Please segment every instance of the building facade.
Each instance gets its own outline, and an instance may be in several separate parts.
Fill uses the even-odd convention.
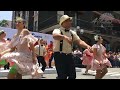
[[[26,28],[27,28],[31,31],[33,31],[34,27],[33,29],[34,16],[34,11],[13,11],[12,14],[12,28],[16,29],[14,28],[16,28],[15,25],[15,21],[16,17],[23,17],[21,18],[25,19],[26,23]]]
[[[106,46],[107,50],[118,51],[120,51],[120,24],[119,20],[114,20],[114,22],[111,18],[107,17],[104,17],[107,15],[113,18],[120,19],[120,11],[13,11],[13,20],[12,27],[15,28],[15,26],[14,21],[16,16],[19,16],[23,18],[27,21],[27,25],[26,27],[31,31],[41,32],[44,33],[51,34],[54,29],[60,27],[58,23],[59,21],[60,16],[66,14],[72,17],[73,17],[73,29],[77,30],[78,35],[79,33],[80,38],[84,40],[91,45],[94,43],[94,38],[93,38],[95,34],[99,34],[103,36],[104,40],[104,45]],[[76,28],[77,26],[81,26],[79,27],[84,31],[82,34],[80,28],[78,31]]]
[[[53,29],[59,27],[58,22],[60,16],[64,14],[64,11],[13,11],[12,20],[12,28],[15,28],[15,18],[17,17],[21,17],[26,20],[27,26],[26,24],[26,28],[27,28],[31,31],[33,31],[45,33],[51,33]]]

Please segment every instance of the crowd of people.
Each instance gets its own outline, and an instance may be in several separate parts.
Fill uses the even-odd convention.
[[[114,52],[108,51],[107,53],[109,61],[111,62],[113,68],[116,67],[118,67],[119,69],[120,65],[120,52]]]
[[[106,53],[108,56],[108,60],[111,62],[112,66],[111,68],[120,68],[120,52],[116,52],[108,51]],[[79,48],[78,48],[74,50],[73,53],[76,57],[76,54],[79,58],[79,60],[81,60],[82,63],[83,57],[84,53],[83,55],[84,52],[82,50],[81,52]]]
[[[88,74],[88,70],[96,70],[96,72],[95,79],[99,79],[103,78],[108,71],[108,67],[116,66],[117,64],[117,68],[120,64],[120,62],[118,62],[120,58],[120,53],[117,54],[109,52],[106,52],[106,48],[103,46],[102,41],[103,43],[103,39],[100,35],[96,35],[95,34],[94,39],[96,43],[91,46],[84,41],[78,36],[76,32],[71,29],[72,25],[72,18],[67,15],[63,15],[60,19],[59,26],[60,24],[60,28],[56,29],[54,29],[52,34],[53,36],[54,42],[50,40],[50,44],[47,44],[47,41],[46,41],[41,38],[37,38],[32,35],[29,30],[25,28],[25,20],[19,17],[16,20],[16,28],[18,31],[14,36],[12,40],[9,41],[4,39],[6,35],[4,31],[2,29],[0,32],[0,62],[5,62],[4,64],[0,64],[0,66],[10,64],[11,67],[7,77],[9,79],[22,79],[22,76],[30,74],[34,80],[34,78],[38,79],[42,77],[46,68],[52,68],[51,64],[54,57],[54,64],[57,72],[57,76],[56,79],[76,79],[76,72],[74,60],[74,56],[73,54],[79,55],[80,59],[82,60],[82,64],[86,66],[86,69],[85,74]],[[72,54],[73,48],[73,44],[75,43],[79,46],[85,49],[82,54],[77,48]],[[42,68],[40,68],[40,67],[42,63]]]

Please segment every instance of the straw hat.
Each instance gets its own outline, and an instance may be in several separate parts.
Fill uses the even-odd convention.
[[[70,17],[67,15],[63,15],[60,19],[59,25],[60,23],[60,25],[65,21],[69,19],[72,20],[72,17]]]

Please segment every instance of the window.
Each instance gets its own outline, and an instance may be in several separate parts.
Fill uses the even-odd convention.
[[[35,21],[34,28],[35,31],[38,31],[38,25],[37,21]]]
[[[19,18],[20,16],[20,12],[19,11],[17,15],[18,15]]]
[[[34,11],[34,15],[37,15],[38,13],[38,11]]]

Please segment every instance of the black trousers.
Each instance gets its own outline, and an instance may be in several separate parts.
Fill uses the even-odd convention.
[[[49,60],[49,67],[51,67],[51,63],[53,59],[54,55],[54,53],[52,53],[51,58]]]
[[[58,77],[57,75],[57,79],[68,79],[66,78],[71,79],[75,79],[76,77],[76,72],[75,65],[74,61],[73,56],[72,54],[66,54],[58,52],[55,52],[54,54],[55,66],[57,71]]]
[[[46,66],[47,66],[43,56],[37,56],[38,62],[40,67],[40,62],[42,65],[42,70],[44,73]]]

